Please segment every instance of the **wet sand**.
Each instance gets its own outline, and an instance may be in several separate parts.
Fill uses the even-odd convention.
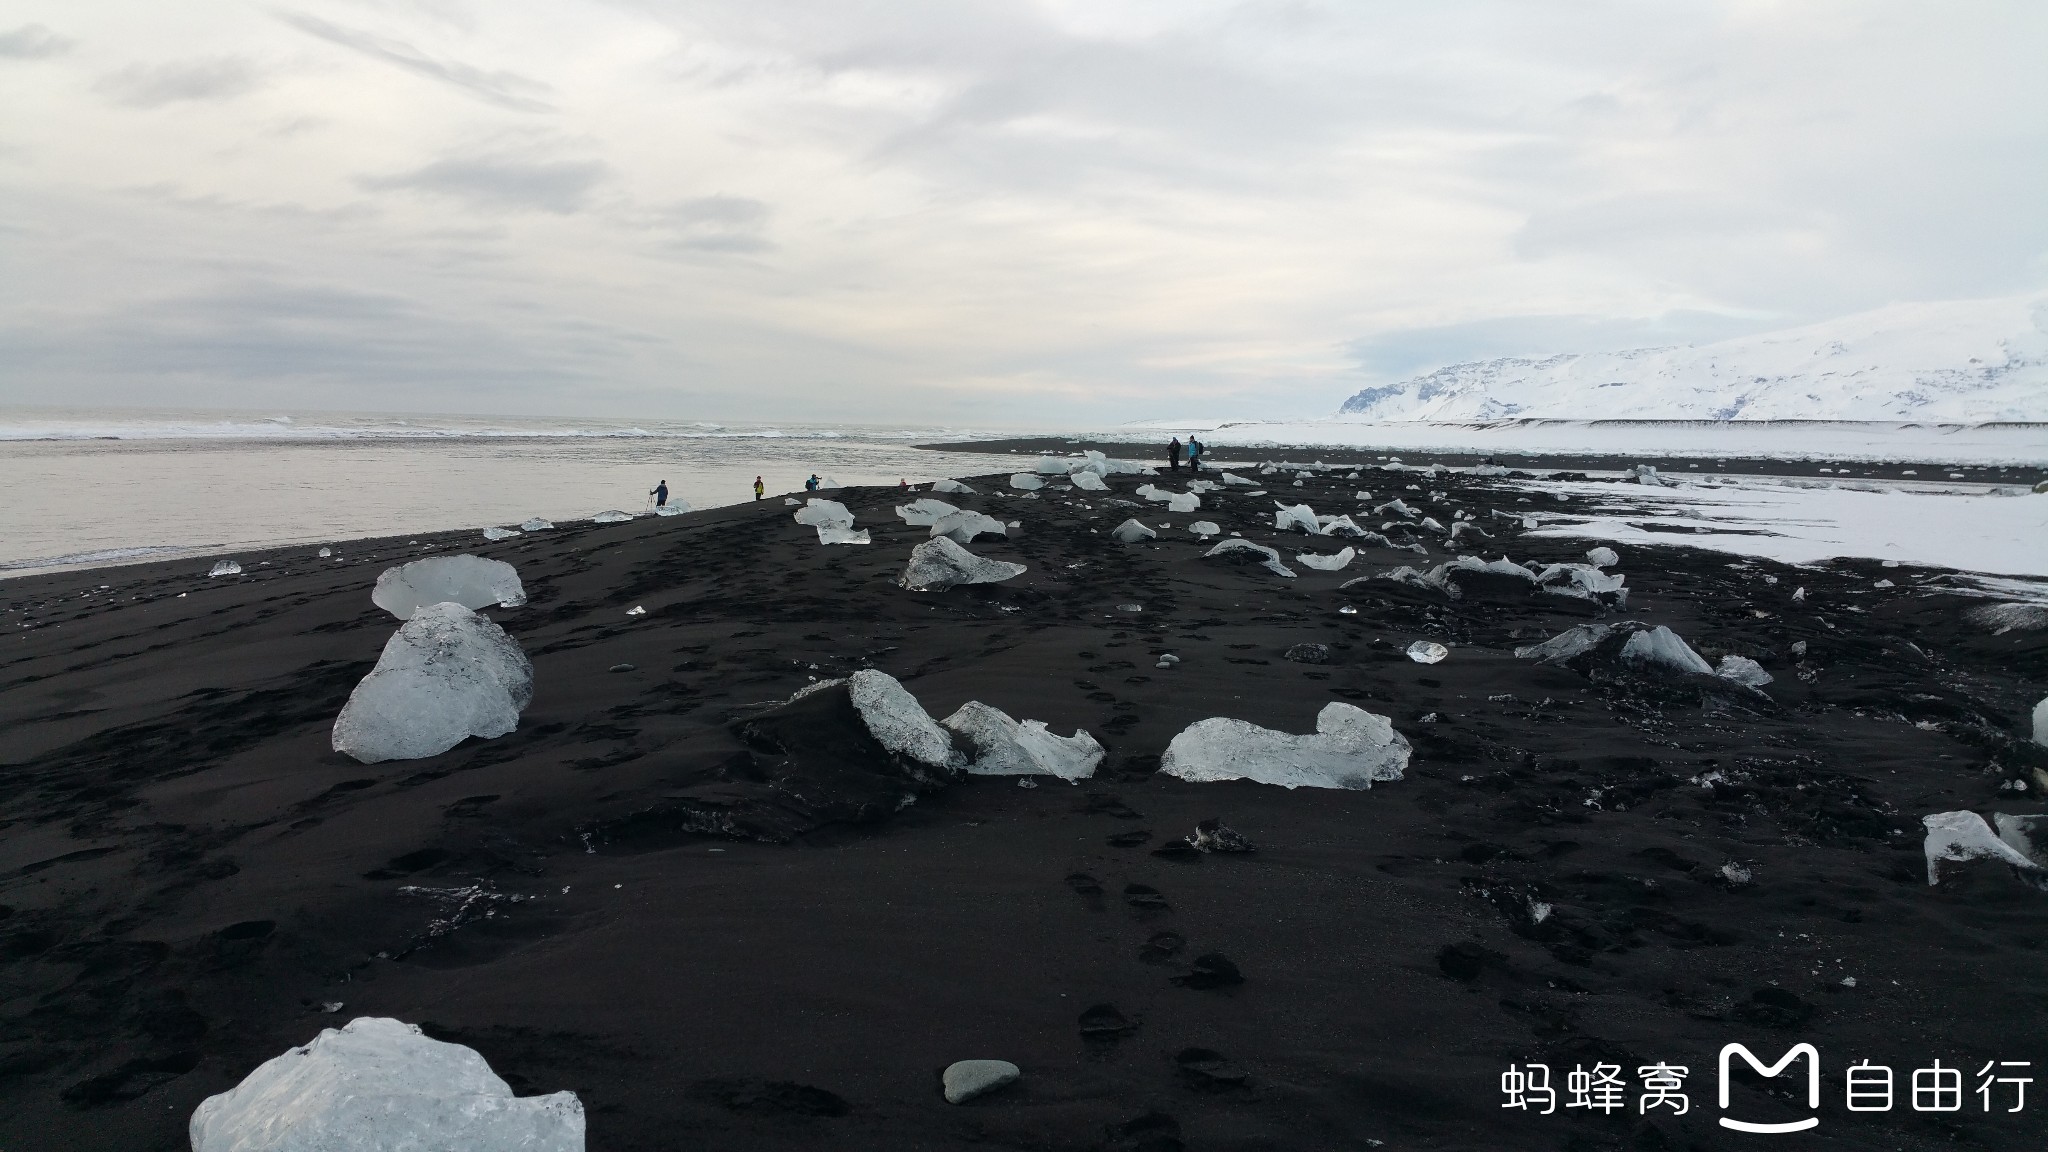
[[[1461,598],[1385,582],[1338,585],[1421,557],[1373,548],[1344,571],[1281,578],[1213,560],[1181,529],[1201,517],[1292,554],[1342,543],[1273,533],[1271,498],[1212,494],[1195,516],[1123,507],[1137,478],[1112,477],[1110,494],[944,497],[1025,527],[973,552],[1030,566],[1008,584],[910,594],[892,581],[925,531],[895,519],[896,490],[840,489],[875,544],[822,548],[779,500],[615,525],[578,524],[489,545],[470,533],[358,542],[241,555],[245,576],[209,579],[191,559],[0,583],[0,821],[0,1148],[181,1149],[191,1108],[270,1057],[356,1015],[395,1016],[476,1048],[523,1094],[575,1089],[589,1110],[591,1149],[943,1149],[1743,1148],[1760,1140],[1716,1127],[1714,1055],[1735,1040],[1772,1059],[1795,1041],[1817,1045],[1825,1068],[1821,1134],[1841,1149],[2040,1148],[2045,1103],[2030,1091],[2026,1113],[1982,1112],[1970,1077],[1959,1113],[1846,1112],[1841,1073],[1862,1058],[1898,1069],[2031,1059],[2041,1072],[2048,896],[1983,863],[1927,885],[1918,818],[1943,809],[2042,811],[2013,781],[2048,783],[2048,752],[2016,738],[2048,674],[2048,633],[1991,634],[1927,570],[1849,563],[1805,570],[1674,547],[1619,548],[1632,618],[1670,626],[1706,656],[1751,655],[1777,677],[1762,699],[1637,677],[1538,667],[1511,652],[1600,615],[1588,602],[1473,585]],[[937,717],[970,699],[1097,736],[1110,753],[1095,781],[961,778],[885,819],[747,825],[775,842],[695,832],[763,787],[734,724],[811,682],[869,666],[895,675]],[[490,611],[534,660],[535,696],[516,733],[418,761],[362,765],[329,750],[328,726],[397,623],[368,599],[378,572],[432,544],[517,564],[530,603]],[[1182,783],[1154,772],[1168,740],[1194,720],[1224,715],[1301,733],[1333,699],[1388,715],[1416,749],[1405,779],[1358,792]],[[1576,545],[1515,537],[1516,494],[1478,478],[1369,475],[1285,489],[1322,512],[1354,512],[1360,486],[1445,519],[1465,508],[1518,560],[1578,560]],[[1630,1088],[1625,1114],[1503,1110],[1500,1074],[1530,1062],[1621,1066]],[[943,1102],[937,1074],[949,1061],[1014,1060],[1024,1080],[966,1107]],[[1636,1112],[1637,1067],[1658,1061],[1689,1066],[1689,1113]],[[1212,816],[1252,840],[1252,855],[1153,855]],[[1804,1114],[1780,1082],[1738,1083],[1729,1115],[1776,1121]],[[1105,535],[1129,515],[1175,528],[1129,548]],[[1244,982],[1203,988],[1194,960],[1216,952]],[[1434,667],[1400,654],[1416,638],[1453,646]],[[1329,645],[1327,664],[1285,659],[1303,641]]]

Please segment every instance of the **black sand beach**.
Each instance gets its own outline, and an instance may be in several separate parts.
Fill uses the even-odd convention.
[[[1472,583],[1461,597],[1357,577],[1422,558],[1374,548],[1343,572],[1278,576],[1205,558],[1184,525],[1202,518],[1284,551],[1335,551],[1342,541],[1274,534],[1272,497],[1214,493],[1194,515],[1109,506],[1139,481],[1119,475],[1111,493],[944,497],[1024,527],[970,550],[1030,567],[1006,584],[909,593],[892,582],[925,530],[895,519],[896,490],[838,490],[875,543],[823,548],[778,499],[673,518],[567,526],[489,545],[470,532],[241,555],[245,575],[211,579],[191,560],[0,582],[0,1150],[183,1149],[191,1109],[271,1057],[357,1015],[394,1016],[478,1049],[523,1094],[575,1089],[589,1111],[591,1149],[1440,1149],[2043,1148],[2041,1083],[2014,1114],[2007,1086],[1980,1110],[1975,1071],[1990,1060],[2048,1065],[2048,895],[1983,862],[1927,885],[1919,817],[1947,809],[2039,811],[2048,759],[2019,729],[2048,675],[2048,632],[1991,634],[1933,572],[1852,562],[1802,570],[1679,547],[1620,548],[1630,618],[1669,626],[1706,656],[1750,655],[1777,677],[1761,696],[1639,676],[1539,667],[1511,652],[1598,616],[1593,603]],[[1110,755],[1095,781],[963,777],[887,817],[852,824],[768,778],[733,724],[812,681],[870,666],[897,676],[935,717],[972,698],[1102,740]],[[379,572],[431,546],[515,563],[530,603],[490,611],[535,663],[535,697],[515,733],[424,760],[363,765],[329,750],[332,719],[396,625],[368,596]],[[1357,792],[1178,782],[1154,771],[1179,730],[1213,715],[1304,733],[1333,699],[1388,715],[1416,749],[1405,779]],[[1733,1040],[1772,1060],[1797,1041],[1817,1046],[1825,1071],[1820,1129],[1799,1137],[1754,1137],[1717,1127],[1715,1054]],[[1580,547],[1515,537],[1516,493],[1476,477],[1370,473],[1272,490],[1324,513],[1355,512],[1354,491],[1479,514],[1486,556],[1575,561]],[[1619,1066],[1630,1088],[1625,1112],[1504,1110],[1501,1073],[1527,1063]],[[939,1070],[978,1056],[1015,1061],[1023,1081],[964,1107],[941,1100]],[[1902,1087],[1890,1113],[1845,1111],[1842,1072],[1863,1059],[1894,1067]],[[1791,1084],[1747,1077],[1726,1114],[1779,1121],[1808,1114]],[[1904,1082],[1936,1060],[1966,1077],[1960,1112],[1913,1112]],[[1687,1065],[1690,1110],[1637,1111],[1638,1067]],[[1153,854],[1211,817],[1251,839],[1253,854]],[[1106,532],[1127,516],[1175,525],[1151,543],[1120,547]],[[1417,638],[1453,645],[1433,667],[1401,654]],[[1325,664],[1283,657],[1305,641],[1329,646]]]

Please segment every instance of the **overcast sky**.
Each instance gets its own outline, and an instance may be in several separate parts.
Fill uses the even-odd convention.
[[[892,0],[617,0],[8,0],[0,25],[0,402],[1079,425],[1153,417],[1327,414],[1354,389],[1467,358],[1705,341],[1911,300],[2004,295],[2048,283],[2048,4],[1955,2],[1504,3]]]

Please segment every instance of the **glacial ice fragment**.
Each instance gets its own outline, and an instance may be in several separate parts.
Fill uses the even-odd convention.
[[[1100,475],[1092,470],[1075,470],[1071,475],[1072,482],[1075,488],[1085,491],[1107,491],[1108,487]]]
[[[1976,859],[1993,859],[2007,864],[2038,887],[2048,882],[2041,866],[2010,844],[2000,839],[1977,812],[1962,810],[1937,813],[1923,817],[1922,823],[1926,830],[1924,848],[1929,886],[1939,884],[1939,865],[1943,862],[1961,862]]]
[[[229,576],[242,574],[242,569],[238,562],[233,560],[222,560],[213,565],[208,574],[210,577]]]
[[[1003,522],[980,512],[971,510],[959,510],[939,518],[932,523],[929,535],[933,537],[947,537],[960,544],[969,543],[978,535],[1008,536],[1008,531]]]
[[[2048,746],[2048,697],[2044,697],[2035,707],[2032,713],[2032,738],[2037,745]]]
[[[917,699],[894,678],[876,669],[861,669],[846,680],[848,695],[869,731],[887,752],[935,770],[950,772],[963,768],[966,759],[956,750],[948,733],[932,720]]]
[[[1035,463],[1035,472],[1041,475],[1054,476],[1065,476],[1071,471],[1068,459],[1049,456],[1040,456]]]
[[[1035,475],[1024,473],[1012,474],[1009,480],[1010,486],[1015,489],[1027,491],[1033,491],[1044,487],[1045,481]]]
[[[1515,648],[1514,653],[1518,658],[1534,659],[1541,664],[1561,664],[1594,648],[1613,631],[1613,626],[1608,624],[1577,625],[1550,639],[1535,645]]]
[[[655,516],[670,517],[684,514],[692,510],[688,502],[680,499],[673,499],[654,509]]]
[[[947,536],[938,536],[914,547],[907,565],[898,581],[899,586],[914,591],[938,590],[962,584],[993,583],[1005,581],[1026,572],[1026,565],[986,559],[973,554]]]
[[[1220,474],[1220,478],[1223,484],[1231,486],[1255,486],[1255,481],[1231,473],[1225,472]]]
[[[1714,674],[1722,678],[1753,688],[1760,688],[1773,682],[1772,675],[1753,659],[1738,655],[1723,655]]]
[[[1277,550],[1239,537],[1234,537],[1220,542],[1204,554],[1204,558],[1244,559],[1249,557],[1241,554],[1255,554],[1262,557],[1261,566],[1274,574],[1287,578],[1295,578],[1296,574],[1284,565]]]
[[[401,620],[409,619],[420,607],[449,601],[475,610],[489,606],[518,607],[527,601],[515,567],[505,562],[466,554],[426,558],[384,570],[377,580],[371,597],[374,604]]]
[[[1410,644],[1405,651],[1408,658],[1416,663],[1429,664],[1439,663],[1450,654],[1448,648],[1440,643],[1419,640]]]
[[[1103,748],[1087,731],[1077,729],[1072,737],[1060,737],[1050,731],[1042,720],[1016,721],[1001,710],[978,701],[969,701],[943,720],[941,726],[970,742],[975,754],[965,770],[976,775],[1050,775],[1071,781],[1091,777],[1106,754]]]
[[[1350,547],[1346,547],[1336,553],[1327,555],[1308,553],[1296,554],[1296,560],[1304,566],[1321,571],[1339,571],[1348,565],[1356,556],[1356,550]]]
[[[541,517],[533,517],[522,522],[519,526],[522,531],[529,532],[548,530],[554,527],[553,522]]]
[[[864,529],[854,529],[850,526],[838,524],[819,524],[816,529],[819,544],[824,545],[867,545],[871,543],[870,532]]]
[[[1135,519],[1127,519],[1110,532],[1111,537],[1121,543],[1130,544],[1155,538],[1157,532]]]
[[[1197,722],[1175,736],[1161,760],[1161,773],[1191,782],[1210,782],[1243,779],[1290,788],[1303,786],[1348,789],[1369,789],[1375,781],[1401,780],[1410,755],[1410,746],[1385,717],[1335,701],[1320,710],[1315,735],[1299,735],[1266,729],[1241,720],[1216,717]]]
[[[1189,531],[1205,539],[1221,534],[1221,527],[1213,521],[1196,521],[1188,525]]]
[[[947,478],[943,478],[933,482],[930,491],[959,494],[975,494],[975,490],[969,486],[959,481]]]
[[[1619,658],[1624,663],[1634,663],[1673,671],[1712,675],[1713,668],[1668,627],[1660,625],[1630,635],[1620,651]]]
[[[438,756],[470,736],[490,739],[513,731],[532,694],[532,667],[517,643],[496,624],[458,603],[444,602],[417,608],[387,642],[374,669],[355,687],[332,727],[331,747],[364,763]]]
[[[633,519],[632,515],[626,512],[614,509],[601,512],[592,518],[592,523],[607,524],[626,522]]]
[[[1589,550],[1586,554],[1588,562],[1597,568],[1604,568],[1611,567],[1619,563],[1619,557],[1613,549],[1605,546],[1599,546]]]
[[[488,541],[499,541],[523,535],[519,530],[493,526],[483,530],[482,535]]]
[[[1649,486],[1667,486],[1669,482],[1660,477],[1655,466],[1640,464],[1634,467],[1634,480],[1639,484]]]
[[[961,510],[951,503],[931,498],[921,498],[909,504],[896,506],[895,513],[909,526],[929,526],[941,518]]]
[[[519,1098],[474,1049],[425,1037],[417,1026],[386,1018],[360,1017],[339,1029],[325,1029],[311,1042],[262,1063],[231,1090],[203,1099],[189,1119],[188,1134],[192,1152],[383,1152],[397,1149],[544,1152],[584,1152],[586,1116],[574,1091]]]
[[[850,528],[855,522],[854,514],[842,503],[824,498],[810,497],[804,506],[792,515],[797,523],[816,527],[833,526]]]

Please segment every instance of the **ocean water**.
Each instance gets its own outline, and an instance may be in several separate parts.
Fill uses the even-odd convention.
[[[0,575],[277,545],[515,523],[534,515],[564,522],[610,509],[641,510],[658,481],[667,480],[671,496],[701,508],[750,501],[754,476],[762,476],[772,498],[799,490],[813,471],[847,485],[913,483],[1003,468],[993,456],[922,451],[913,444],[1012,435],[1017,432],[950,428],[759,425],[366,414],[283,414],[273,417],[188,411],[0,410]]]

